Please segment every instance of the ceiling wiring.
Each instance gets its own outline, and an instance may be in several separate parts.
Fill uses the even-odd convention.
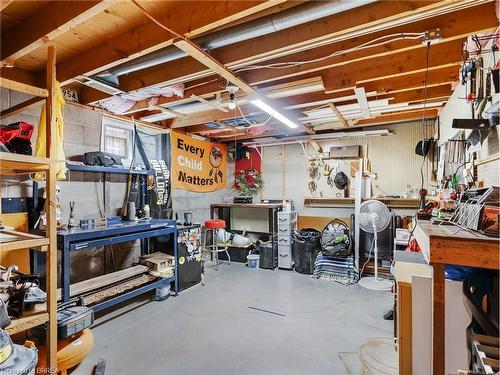
[[[420,33],[404,33],[390,34],[385,36],[379,37],[351,48],[334,52],[324,56],[310,60],[281,62],[263,65],[251,65],[234,70],[237,72],[259,69],[285,69],[290,67],[322,61],[329,58],[369,48],[380,46],[392,42],[400,40],[414,40],[423,38],[426,34],[422,32]]]
[[[428,94],[428,86],[429,64],[429,58],[430,42],[427,42],[426,49],[426,63],[424,83],[424,98],[423,107],[422,124],[421,122],[422,130],[422,151],[424,151],[424,143],[427,138],[427,127],[425,123],[426,121],[426,114]],[[420,167],[421,183],[421,189],[424,189],[424,177],[423,168],[426,162],[428,154],[424,153],[422,163]]]
[[[269,117],[266,121],[260,124],[255,124],[251,122],[248,119],[243,113],[238,103],[236,103],[236,106],[243,120],[251,126],[257,126],[255,125],[262,126],[266,125],[269,123],[273,116],[271,114]]]

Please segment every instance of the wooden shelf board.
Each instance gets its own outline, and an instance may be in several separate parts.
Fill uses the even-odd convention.
[[[46,89],[30,85],[12,80],[6,78],[0,77],[0,87],[19,92],[26,93],[26,94],[38,97],[47,98],[48,96],[48,90]]]
[[[100,276],[74,284],[70,285],[70,295],[71,297],[83,294],[103,288],[116,283],[120,282],[129,278],[137,276],[148,272],[148,267],[141,265],[137,265],[129,268]],[[62,293],[61,289],[58,289],[58,300],[60,300]]]
[[[354,207],[354,198],[304,198],[304,205],[308,207]],[[371,199],[380,201],[385,204],[390,208],[418,208],[419,202],[419,198],[364,198],[362,200],[363,202]]]
[[[51,160],[47,158],[25,155],[4,152],[0,152],[0,174],[5,175],[20,174],[48,170],[50,166]]]
[[[119,295],[144,285],[153,281],[157,279],[157,277],[149,274],[142,274],[126,280],[95,292],[88,294],[83,297],[85,305],[90,306],[100,303]]]
[[[5,328],[6,332],[11,335],[28,330],[35,327],[46,323],[49,319],[49,315],[46,311],[46,308],[44,304],[41,304],[36,307],[35,311],[31,312],[27,312],[26,315],[16,319],[11,319],[11,324]]]
[[[41,251],[46,251],[50,241],[49,238],[39,236],[27,233],[15,231],[1,231],[3,233],[15,236],[20,238],[17,240],[8,242],[0,243],[0,250],[4,250],[6,251],[11,250],[24,249],[28,248],[37,249]]]

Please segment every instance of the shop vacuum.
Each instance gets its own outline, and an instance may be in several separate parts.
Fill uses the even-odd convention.
[[[7,314],[5,305],[1,299],[0,301],[0,374],[15,374],[22,375],[35,374],[35,369],[38,359],[38,353],[33,344],[31,347],[14,344],[9,335],[2,329],[10,325],[10,320]]]

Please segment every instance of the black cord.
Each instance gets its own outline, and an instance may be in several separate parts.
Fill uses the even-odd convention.
[[[426,51],[426,64],[424,84],[424,101],[422,121],[422,133],[423,137],[421,145],[422,149],[423,158],[420,169],[421,181],[421,189],[425,188],[424,187],[424,177],[423,168],[426,162],[427,154],[425,151],[426,127],[425,126],[427,101],[428,97],[428,86],[429,64],[429,58],[430,42],[427,42]]]
[[[424,176],[423,169],[427,157],[427,153],[425,153],[425,147],[424,145],[426,137],[426,130],[425,126],[427,101],[428,95],[428,85],[429,63],[429,58],[430,42],[427,42],[426,49],[426,63],[424,85],[424,101],[422,121],[422,133],[423,137],[422,142],[422,150],[423,158],[420,169],[421,181],[421,190],[424,189]],[[415,229],[417,224],[417,217],[415,214],[415,225],[412,229],[409,236],[407,246],[409,246]]]

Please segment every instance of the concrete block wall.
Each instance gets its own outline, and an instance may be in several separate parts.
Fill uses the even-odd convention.
[[[75,172],[68,171],[65,181],[57,182],[61,189],[61,208],[63,221],[67,221],[69,214],[69,201],[75,201],[75,212],[78,219],[99,217],[102,212],[108,215],[118,215],[123,205],[127,187],[127,177],[122,175],[106,175],[105,182],[102,174]],[[67,104],[63,108],[64,128],[64,148],[67,160],[79,160],[85,152],[99,150],[102,124],[102,112],[73,105]],[[113,260],[110,253],[113,251],[115,265],[118,270],[125,268],[137,261],[140,254],[139,243],[133,242],[113,246],[113,250],[104,248],[86,250],[72,254],[71,261],[72,267],[72,281],[76,282],[114,271]],[[2,179],[2,197],[32,197],[32,183],[26,176]],[[41,108],[41,104],[31,107],[22,113],[2,119],[2,124],[24,121],[35,125],[35,133],[32,138],[33,148],[37,138],[37,130]],[[4,109],[20,103],[29,98],[25,95],[7,90],[1,88],[0,95],[0,108]],[[40,187],[43,188],[44,184],[40,182]]]
[[[178,214],[179,218],[183,223],[184,219],[184,212],[192,212],[192,219],[194,223],[201,223],[210,218],[210,205],[214,203],[219,203],[223,201],[223,199],[233,197],[235,194],[232,188],[234,181],[234,163],[228,163],[226,172],[227,178],[227,188],[218,191],[206,193],[200,193],[177,189],[172,189],[172,204],[173,212]]]
[[[395,134],[389,137],[369,137],[332,141],[320,141],[319,143],[326,152],[331,146],[350,145],[368,145],[370,159],[372,163],[372,171],[378,174],[378,178],[372,181],[372,185],[379,185],[382,190],[392,193],[402,193],[408,184],[417,187],[420,183],[420,164],[422,159],[414,154],[414,148],[420,137],[419,123],[409,123],[377,127],[391,130]],[[299,215],[338,217],[348,218],[354,212],[354,208],[310,207],[304,207],[304,199],[310,195],[307,186],[309,179],[307,175],[307,169],[309,165],[308,157],[304,153],[302,146],[298,144],[268,147],[263,148],[262,172],[264,184],[263,199],[283,199],[292,200]],[[412,210],[394,210],[400,215],[414,214]],[[339,163],[341,169],[350,177],[349,166]],[[334,197],[333,193],[325,191],[325,198]],[[284,187],[282,178],[284,172]]]

